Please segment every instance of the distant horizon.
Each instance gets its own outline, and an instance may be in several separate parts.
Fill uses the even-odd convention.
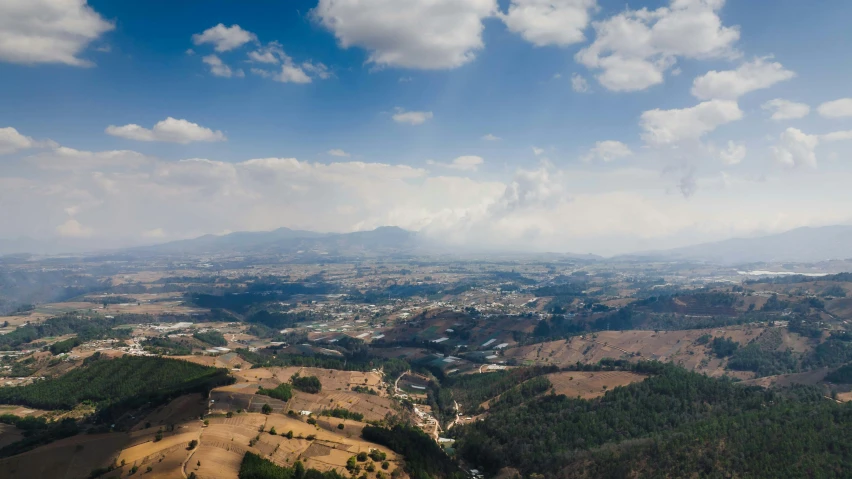
[[[707,0],[616,1],[462,0],[408,0],[399,12],[380,0],[294,0],[276,3],[211,0],[201,5],[99,0],[18,2],[0,2],[0,27],[9,40],[0,44],[0,101],[0,223],[4,237],[115,247],[157,243],[231,231],[268,231],[285,224],[302,230],[345,232],[394,225],[464,247],[503,250],[586,252],[604,255],[669,248],[852,221],[852,97],[848,45],[852,43],[852,2],[836,2],[809,8],[790,0],[773,3],[771,14],[754,2]]]

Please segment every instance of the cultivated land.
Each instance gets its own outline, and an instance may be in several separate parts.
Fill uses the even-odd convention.
[[[547,375],[556,394],[563,394],[569,397],[578,397],[584,399],[590,399],[602,396],[607,390],[644,380],[647,376],[625,371],[599,371],[595,372],[567,371]]]
[[[733,373],[724,369],[724,360],[712,356],[704,345],[695,344],[698,338],[707,334],[711,337],[729,338],[744,345],[757,337],[765,330],[761,327],[731,327],[677,331],[606,331],[574,337],[569,340],[560,340],[507,349],[503,355],[503,359],[514,359],[523,364],[539,364],[566,367],[578,363],[595,363],[603,359],[622,359],[672,361],[686,368],[704,372],[712,376]]]

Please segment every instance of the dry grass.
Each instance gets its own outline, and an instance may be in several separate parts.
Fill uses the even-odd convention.
[[[619,359],[639,359],[669,361],[680,364],[685,368],[705,372],[712,377],[725,374],[722,361],[709,354],[705,346],[695,344],[695,340],[706,333],[713,337],[728,337],[744,345],[762,333],[765,328],[759,327],[740,326],[736,327],[677,331],[608,331],[574,337],[568,341],[561,340],[508,349],[505,353],[505,358],[514,358],[520,361],[532,364],[553,364],[559,366],[566,366],[577,362],[594,363],[606,358]]]
[[[579,397],[583,399],[589,399],[602,396],[607,391],[619,386],[623,386],[644,380],[646,376],[630,372],[620,371],[578,372],[562,372],[546,375],[553,385],[556,394],[563,394],[569,397]]]

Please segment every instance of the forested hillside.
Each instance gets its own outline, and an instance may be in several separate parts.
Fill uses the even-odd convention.
[[[644,470],[650,476],[681,477],[689,471],[700,471],[707,475],[729,470],[745,477],[801,477],[805,471],[819,471],[827,477],[836,476],[837,466],[852,461],[852,448],[845,446],[852,437],[852,408],[826,400],[818,390],[803,387],[778,391],[739,385],[731,381],[709,378],[671,365],[652,362],[640,362],[635,370],[652,375],[646,381],[614,389],[598,399],[589,401],[548,394],[533,400],[519,388],[517,400],[495,402],[486,419],[455,430],[459,455],[470,464],[493,474],[504,467],[517,467],[524,475],[541,474],[546,477],[626,477],[631,470]],[[780,446],[770,447],[774,436]],[[824,459],[821,464],[809,451]],[[801,473],[788,475],[787,470]]]
[[[126,409],[152,403],[159,403],[169,398],[192,392],[206,391],[213,387],[234,381],[226,371],[182,361],[153,357],[138,357],[127,356],[116,359],[99,359],[82,368],[74,370],[56,379],[45,379],[26,386],[0,389],[0,404],[17,404],[42,409],[59,409],[68,410],[85,401],[93,403],[105,418]]]

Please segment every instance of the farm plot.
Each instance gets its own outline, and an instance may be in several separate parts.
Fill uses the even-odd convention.
[[[607,391],[619,386],[625,386],[632,383],[644,380],[647,376],[625,371],[606,371],[590,372],[569,371],[546,375],[553,385],[556,394],[563,394],[569,397],[579,397],[583,399],[592,399],[603,395]]]

